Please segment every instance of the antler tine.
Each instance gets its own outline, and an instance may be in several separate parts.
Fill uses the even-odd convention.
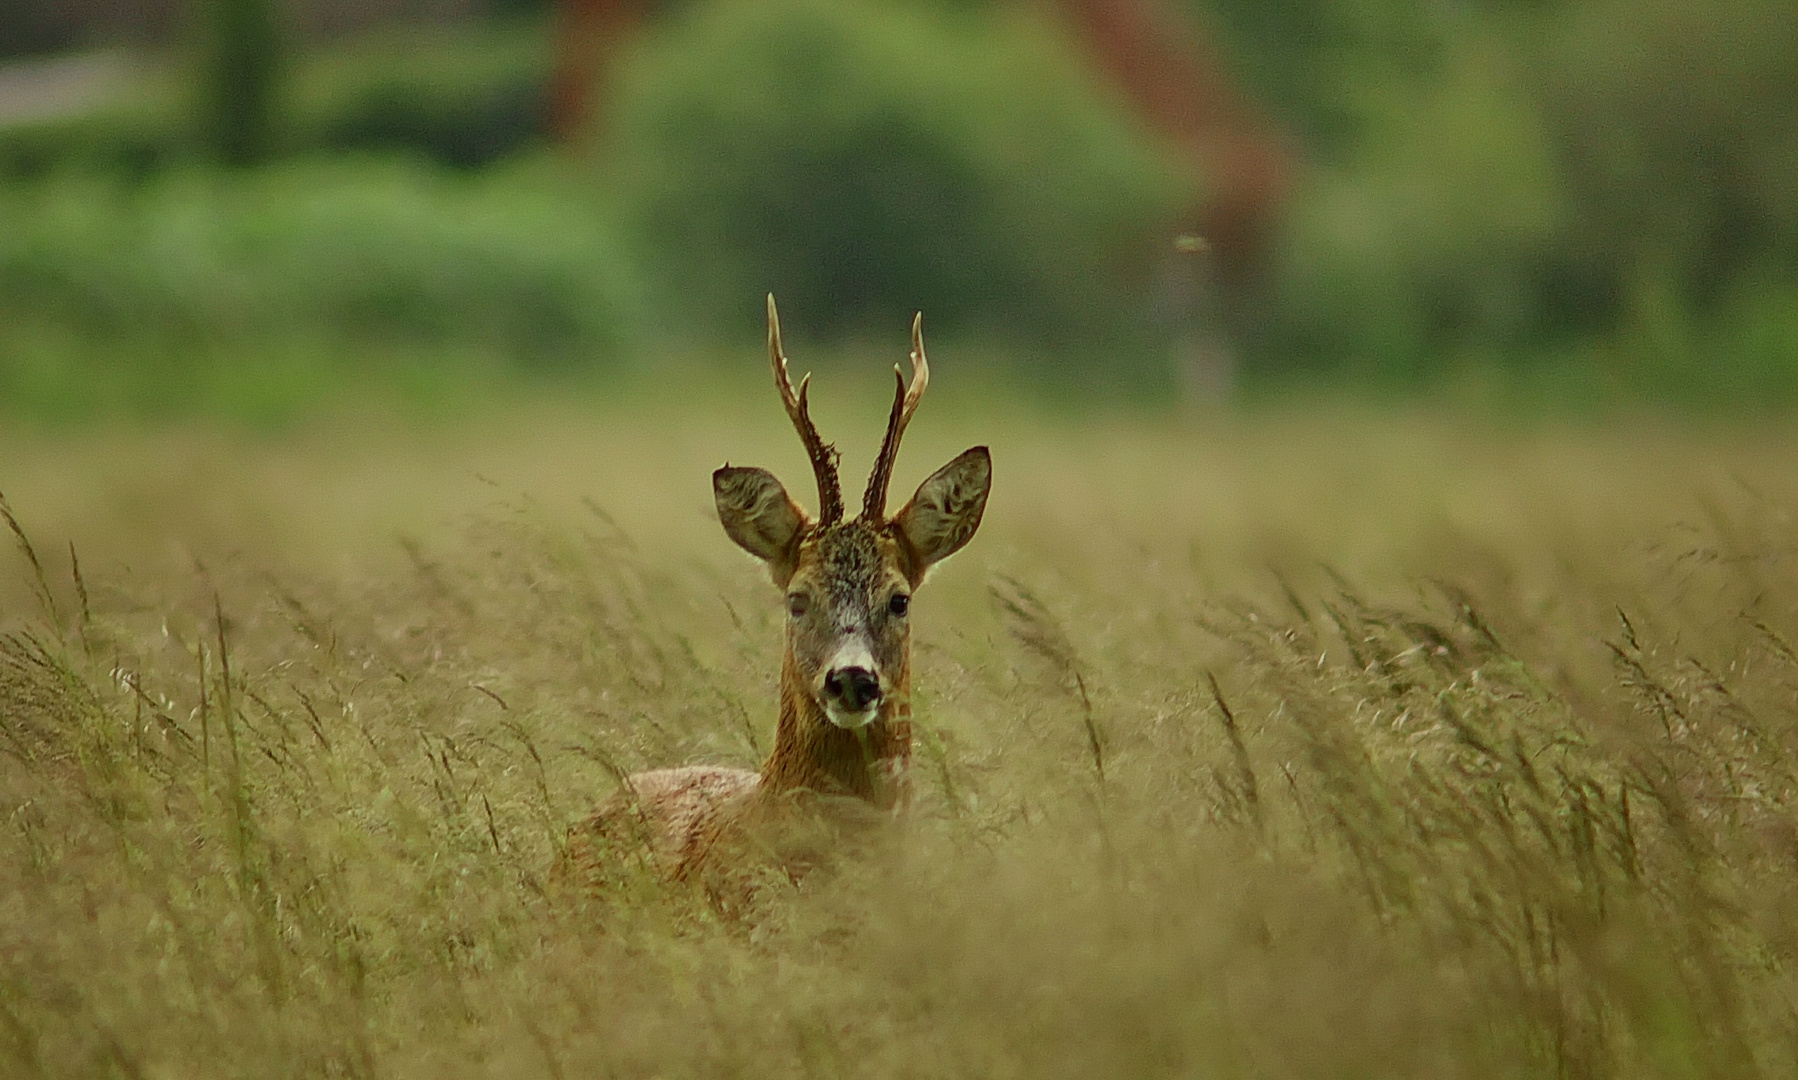
[[[921,336],[921,312],[916,314],[912,325],[910,361],[912,368],[911,385],[907,388],[901,369],[895,364],[896,391],[885,436],[864,496],[863,519],[870,522],[884,521],[887,492],[902,437],[928,385],[929,371]]]
[[[767,295],[768,343],[771,365],[784,406],[800,437],[813,467],[818,488],[820,524],[831,525],[842,519],[843,503],[837,468],[838,452],[835,447],[824,443],[809,415],[807,396],[810,374],[803,376],[796,393],[793,387],[781,342],[778,315],[774,297],[772,293]]]

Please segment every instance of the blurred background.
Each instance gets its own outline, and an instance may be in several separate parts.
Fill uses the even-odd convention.
[[[513,387],[616,389],[740,368],[759,341],[762,295],[774,290],[810,367],[843,355],[897,360],[914,309],[968,382],[1044,398],[1182,410],[1314,395],[1494,401],[1529,409],[1775,410],[1798,401],[1798,6],[1778,0],[10,0],[0,7],[0,414],[26,419],[213,414],[272,425],[379,386],[396,401],[432,403]]]

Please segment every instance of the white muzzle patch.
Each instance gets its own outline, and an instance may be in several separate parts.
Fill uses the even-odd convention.
[[[880,706],[876,704],[860,711],[851,713],[842,711],[834,704],[826,703],[825,708],[826,718],[836,726],[850,730],[862,728],[873,722],[879,716]]]
[[[849,711],[819,688],[818,699],[823,706],[827,718],[833,725],[850,730],[862,728],[873,722],[878,716],[885,697],[883,684],[881,696],[861,710]],[[825,667],[826,674],[857,669],[873,674],[879,680],[880,674],[870,650],[858,636],[845,642],[833,656]]]

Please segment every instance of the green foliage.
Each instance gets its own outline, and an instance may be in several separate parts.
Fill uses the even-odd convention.
[[[1289,214],[1275,269],[1278,313],[1260,343],[1263,370],[1278,372],[1311,365],[1336,366],[1405,386],[1427,378],[1458,352],[1476,344],[1499,351],[1524,350],[1552,332],[1543,304],[1557,284],[1555,254],[1569,217],[1559,175],[1551,160],[1548,131],[1519,88],[1520,74],[1499,49],[1472,44],[1447,67],[1451,74],[1418,96],[1399,86],[1368,105],[1371,121],[1349,162],[1319,171],[1300,192]]]
[[[202,9],[206,32],[200,108],[203,129],[210,147],[227,164],[240,166],[255,163],[269,152],[275,133],[284,52],[272,0],[203,0]]]
[[[1258,374],[1349,373],[1390,386],[1424,386],[1473,365],[1528,378],[1527,369],[1581,349],[1600,356],[1613,392],[1692,402],[1764,403],[1798,355],[1733,320],[1781,323],[1765,299],[1749,313],[1735,298],[1745,290],[1789,298],[1798,275],[1798,125],[1788,104],[1798,97],[1798,19],[1790,5],[1754,0],[1708,6],[1668,0],[1645,7],[1584,0],[1527,8],[1459,9],[1410,20],[1412,43],[1376,33],[1387,5],[1328,0],[1249,11],[1219,0],[1218,20],[1249,57],[1244,69],[1311,132],[1320,164],[1298,194],[1276,262],[1273,302],[1250,347]],[[1272,30],[1298,14],[1318,18],[1318,34],[1274,41]],[[1760,344],[1737,347],[1745,332]]]
[[[1309,153],[1333,163],[1350,156],[1362,139],[1379,131],[1379,119],[1368,114],[1368,98],[1425,90],[1445,68],[1444,49],[1450,45],[1453,10],[1419,0],[1176,0],[1214,39],[1253,97],[1271,109],[1278,121],[1301,136]]]
[[[301,150],[333,152],[371,150],[410,151],[460,169],[485,165],[526,148],[543,134],[548,43],[542,26],[534,23],[497,28],[463,29],[440,28],[374,35],[310,55],[295,76],[292,144]]]
[[[692,7],[644,47],[623,77],[605,126],[612,194],[652,260],[658,287],[684,326],[740,326],[754,319],[761,294],[774,290],[799,325],[835,335],[903,324],[911,311],[923,309],[936,327],[982,330],[1037,345],[1117,329],[1139,315],[1143,304],[1129,269],[1186,196],[1163,153],[1095,88],[1070,48],[1039,21],[977,11],[957,13],[891,4],[729,0]]]
[[[136,180],[196,156],[192,125],[153,88],[147,88],[144,101],[130,102],[71,117],[22,123],[0,128],[0,182],[45,181],[51,177],[73,173]]]
[[[1075,396],[1096,385],[1166,393],[1169,351],[1150,321],[1165,227],[1194,197],[1175,166],[1041,8],[972,1],[725,0],[660,4],[647,34],[627,47],[577,183],[520,181],[540,137],[550,21],[528,1],[493,0],[517,19],[372,35],[275,58],[284,76],[271,127],[237,121],[230,156],[290,161],[268,174],[203,178],[229,109],[270,110],[274,67],[251,0],[218,0],[205,10],[239,28],[245,93],[228,92],[215,62],[211,113],[197,115],[191,65],[140,66],[131,96],[81,115],[0,127],[0,277],[7,386],[105,385],[105,367],[160,356],[112,384],[150,388],[200,355],[344,356],[451,349],[536,367],[621,349],[635,328],[700,345],[739,338],[768,290],[779,294],[796,331],[883,341],[917,309],[991,368],[1027,371],[1031,385]],[[1413,0],[1187,0],[1251,91],[1304,140],[1305,162],[1258,292],[1239,296],[1243,380],[1254,395],[1301,380],[1403,393],[1479,383],[1552,396],[1577,383],[1586,397],[1757,407],[1798,398],[1792,307],[1798,294],[1798,10],[1776,0],[1656,0],[1642,7],[1597,0],[1434,6]],[[405,166],[292,160],[364,154],[410,156],[472,174],[462,182]]]
[[[250,58],[240,58],[228,69],[222,57],[209,53],[198,93],[186,84],[194,74],[178,64],[159,67],[142,58],[132,61],[128,95],[69,116],[0,127],[0,179],[40,179],[69,172],[138,180],[167,168],[212,161],[372,151],[410,153],[458,168],[485,165],[527,148],[541,135],[548,48],[542,23],[521,23],[496,27],[450,27],[404,33],[384,33],[322,47],[263,57],[267,69],[250,69]],[[228,79],[264,80],[253,93],[227,86]]]
[[[1726,0],[1702,5],[1670,0],[1623,4],[1607,0],[1585,0],[1548,22],[1546,41],[1536,49],[1542,76],[1535,84],[1537,97],[1556,134],[1557,155],[1577,211],[1566,242],[1620,281],[1639,274],[1649,262],[1674,275],[1671,282],[1694,311],[1705,312],[1742,274],[1764,271],[1771,263],[1798,277],[1798,108],[1798,10],[1779,0]]]
[[[1798,281],[1784,273],[1742,274],[1702,317],[1695,316],[1680,278],[1668,262],[1646,264],[1626,286],[1624,326],[1614,347],[1600,357],[1613,381],[1636,387],[1657,399],[1680,401],[1699,409],[1789,408],[1798,398]]]
[[[615,363],[637,317],[630,275],[600,218],[553,175],[520,170],[473,179],[452,177],[420,166],[363,161],[340,165],[297,163],[227,176],[203,170],[169,173],[135,188],[79,180],[0,191],[0,211],[11,224],[0,236],[0,305],[8,314],[0,371],[20,365],[27,337],[76,342],[133,360],[311,344],[343,354],[349,368],[386,343],[492,353],[524,368]]]

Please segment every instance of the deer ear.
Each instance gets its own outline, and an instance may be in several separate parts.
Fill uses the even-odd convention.
[[[713,473],[714,495],[719,516],[727,535],[744,550],[768,563],[779,581],[784,567],[790,575],[793,554],[807,522],[806,516],[771,473],[761,468],[739,468],[726,465]]]
[[[917,579],[931,566],[959,550],[972,538],[981,521],[990,486],[991,472],[990,455],[986,446],[968,449],[925,480],[908,503],[893,519],[912,551]]]

